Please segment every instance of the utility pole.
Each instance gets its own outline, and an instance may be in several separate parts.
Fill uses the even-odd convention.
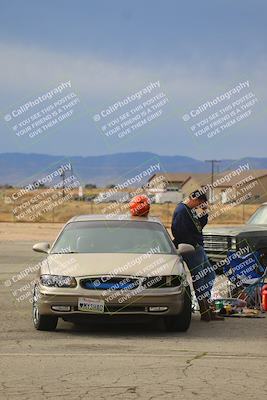
[[[64,199],[65,195],[65,170],[63,170],[61,174],[62,178],[62,196]]]
[[[213,159],[211,160],[205,160],[205,162],[207,162],[211,163],[211,184],[212,186],[210,198],[210,202],[213,203],[214,199],[214,190],[213,186],[214,180],[214,173],[215,165],[216,163],[220,163],[222,161]]]

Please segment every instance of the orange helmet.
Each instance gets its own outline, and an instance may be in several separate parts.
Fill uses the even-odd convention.
[[[145,195],[138,195],[131,199],[130,204],[130,211],[132,216],[144,216],[144,217],[148,215],[150,208],[150,202],[149,198]]]

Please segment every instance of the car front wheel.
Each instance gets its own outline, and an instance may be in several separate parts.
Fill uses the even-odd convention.
[[[33,295],[33,299],[32,318],[34,327],[38,330],[49,331],[55,330],[57,325],[58,319],[58,317],[54,316],[44,315],[40,314],[38,306],[38,290],[36,286],[34,288]]]
[[[189,327],[191,322],[192,308],[192,304],[190,287],[188,286],[187,285],[184,295],[184,304],[182,312],[180,314],[173,316],[168,316],[164,317],[165,326],[168,332],[169,331],[184,332],[188,330]]]

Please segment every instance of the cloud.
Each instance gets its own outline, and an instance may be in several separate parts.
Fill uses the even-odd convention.
[[[236,60],[223,60],[218,63],[218,67],[214,68],[215,60],[203,58],[199,60],[195,58],[181,60],[175,64],[169,65],[167,60],[160,60],[157,64],[145,67],[142,63],[137,63],[118,60],[104,59],[92,54],[58,52],[43,48],[3,42],[0,45],[0,51],[4,56],[1,61],[0,83],[2,90],[7,96],[3,96],[1,107],[8,108],[7,100],[15,104],[40,94],[56,86],[61,82],[70,79],[73,87],[84,100],[98,108],[142,88],[152,81],[160,80],[161,86],[166,92],[174,106],[181,107],[190,107],[221,93],[235,85],[240,81],[249,79],[253,87],[263,93],[263,81],[266,81],[265,73],[266,69],[266,60],[256,60],[253,65],[245,66]]]
[[[29,91],[46,89],[57,83],[66,79],[72,78],[75,85],[79,88],[81,92],[86,93],[93,90],[93,94],[104,93],[109,93],[114,95],[114,91],[123,92],[131,87],[135,87],[143,81],[146,82],[153,79],[153,71],[145,71],[139,68],[129,66],[107,60],[103,60],[91,55],[85,55],[60,53],[34,47],[28,47],[7,43],[0,43],[0,51],[4,56],[1,62],[1,73],[0,82],[2,87],[6,89],[15,89],[18,91]]]

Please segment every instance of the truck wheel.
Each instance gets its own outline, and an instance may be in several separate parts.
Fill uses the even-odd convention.
[[[34,327],[38,330],[49,331],[55,330],[57,325],[58,319],[58,317],[56,316],[42,315],[39,313],[38,302],[37,288],[36,286],[34,287],[33,296],[33,297],[32,318]]]
[[[187,331],[189,327],[191,322],[192,308],[192,304],[190,287],[188,285],[185,290],[184,297],[184,304],[182,312],[180,314],[173,316],[167,316],[164,318],[166,330],[168,331],[177,332],[183,332]]]

